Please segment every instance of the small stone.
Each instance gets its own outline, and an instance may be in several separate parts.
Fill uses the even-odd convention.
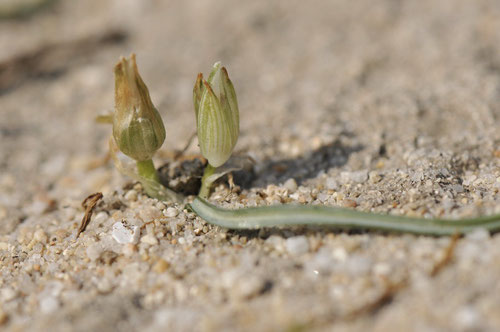
[[[296,181],[292,178],[291,178],[287,180],[286,180],[283,186],[284,186],[285,189],[289,190],[289,192],[294,192],[296,191],[298,186],[297,185]]]
[[[172,217],[172,218],[177,216],[178,214],[178,210],[176,208],[172,207],[169,207],[163,212],[166,217]]]
[[[351,199],[344,199],[342,203],[343,207],[350,208],[355,208],[357,205],[356,201],[355,201]]]
[[[123,244],[132,243],[136,244],[138,242],[140,234],[140,226],[130,225],[125,221],[122,220],[113,224],[112,237],[119,243]]]
[[[341,172],[341,179],[346,183],[352,182],[356,183],[360,183],[365,182],[368,178],[368,173],[365,169],[364,171],[346,172]]]
[[[123,255],[127,257],[131,257],[136,251],[137,253],[137,247],[135,244],[131,243],[128,243],[123,246],[122,251]]]
[[[43,229],[37,229],[39,230],[35,231],[33,238],[36,242],[42,243],[46,243],[48,238],[46,234]]]
[[[152,207],[143,207],[143,208],[139,210],[139,218],[143,220],[141,221],[148,222],[153,221],[155,220],[163,217],[162,212],[156,208]]]
[[[450,189],[456,192],[456,193],[460,193],[464,192],[464,189],[462,185],[456,184],[451,186],[450,185]]]
[[[337,190],[338,188],[338,182],[333,178],[327,178],[326,183],[326,189],[331,190]]]
[[[308,239],[304,236],[294,236],[296,237],[291,237],[286,240],[285,245],[288,252],[293,255],[300,255],[305,253],[309,251],[309,244]]]
[[[129,190],[124,196],[125,199],[131,201],[136,201],[138,197],[138,194],[136,190],[132,189],[133,190]]]
[[[348,254],[345,248],[343,247],[337,247],[333,250],[332,255],[332,257],[336,259],[337,261],[342,262],[346,261]]]
[[[141,243],[145,243],[147,244],[154,245],[158,244],[158,241],[156,237],[152,234],[145,234],[141,239]]]
[[[160,258],[154,265],[152,269],[153,269],[154,272],[158,273],[162,273],[166,271],[170,266],[170,264],[166,261],[165,260]]]
[[[319,193],[317,197],[318,200],[322,202],[326,202],[329,198],[331,196],[325,193]]]
[[[96,243],[95,243],[86,248],[86,253],[88,258],[93,261],[97,260],[100,256],[103,250],[102,246],[100,244]]]
[[[284,252],[285,250],[284,242],[282,237],[275,235],[271,235],[270,237],[265,240],[265,243],[273,248],[277,251],[280,252]]]
[[[379,182],[382,178],[377,171],[371,171],[369,174],[369,179],[371,183],[375,183]]]
[[[157,202],[159,203],[155,203],[157,204],[155,205],[157,209],[162,211],[162,210],[166,209],[166,205],[164,203],[160,202]]]

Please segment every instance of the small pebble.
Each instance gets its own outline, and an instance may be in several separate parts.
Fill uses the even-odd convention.
[[[101,245],[97,243],[95,243],[87,247],[86,252],[88,258],[93,261],[97,260],[100,256],[103,251],[103,249]]]
[[[364,171],[346,172],[341,172],[341,178],[344,182],[348,183],[351,182],[360,183],[365,182],[368,178],[368,173],[365,169]]]
[[[377,171],[371,171],[369,174],[369,179],[371,183],[375,183],[379,182],[382,178]]]
[[[136,244],[138,242],[140,234],[140,230],[139,226],[131,225],[128,224],[124,221],[117,221],[113,226],[112,233],[112,237],[119,243],[123,244],[132,243]]]
[[[141,243],[145,243],[147,244],[154,245],[158,244],[158,241],[156,237],[152,234],[145,234],[141,239]]]
[[[298,186],[297,185],[296,181],[292,178],[291,178],[286,181],[285,181],[284,185],[283,185],[285,189],[289,190],[289,192],[294,192],[296,191]]]
[[[342,203],[343,206],[349,208],[355,208],[357,205],[356,201],[355,201],[351,199],[344,199]]]
[[[326,189],[331,190],[337,190],[338,188],[338,182],[333,178],[328,178],[326,181]]]
[[[124,196],[125,199],[131,201],[136,201],[138,196],[137,191],[133,189],[131,190],[129,190]]]
[[[43,230],[44,229],[37,229],[39,230],[35,231],[33,238],[36,242],[45,243],[46,243],[48,238],[46,234]]]
[[[166,261],[165,260],[160,258],[154,265],[152,269],[153,269],[154,272],[158,273],[162,273],[166,271],[170,266],[170,264]]]
[[[295,255],[300,255],[305,253],[309,251],[309,244],[308,239],[304,236],[294,236],[296,237],[291,237],[287,239],[286,238],[285,245],[287,250],[290,254]]]
[[[172,218],[177,216],[178,214],[178,210],[176,208],[172,207],[168,207],[167,209],[163,211],[163,214],[167,217],[172,217]]]
[[[450,189],[451,189],[457,193],[461,193],[464,192],[464,189],[462,185],[456,184],[451,186],[450,185]]]
[[[136,251],[137,253],[137,247],[135,244],[131,243],[128,243],[123,246],[122,251],[123,255],[127,257],[131,257]]]

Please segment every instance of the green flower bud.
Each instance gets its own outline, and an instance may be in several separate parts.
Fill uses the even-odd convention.
[[[115,111],[113,119],[113,136],[118,147],[123,153],[137,161],[143,161],[151,159],[153,155],[161,146],[165,139],[165,129],[160,115],[152,103],[148,89],[139,74],[134,53],[128,59],[121,57],[119,62],[115,67],[114,71],[115,75]]]
[[[199,143],[202,154],[213,167],[219,167],[228,160],[237,141],[239,133],[239,114],[235,90],[226,70],[218,61],[213,67],[212,71],[209,76],[208,81],[203,80],[203,75],[199,73],[193,91],[193,97],[197,126]]]

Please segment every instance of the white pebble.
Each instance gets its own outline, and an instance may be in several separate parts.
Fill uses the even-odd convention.
[[[294,236],[296,237],[291,237],[286,240],[285,245],[288,252],[293,255],[298,255],[303,254],[309,251],[309,244],[308,239],[304,236]]]
[[[336,190],[338,189],[338,185],[337,181],[333,178],[328,178],[326,181],[326,189],[331,190]]]
[[[131,201],[136,201],[138,196],[137,191],[133,189],[131,190],[129,190],[124,196],[125,199]]]
[[[332,257],[336,259],[337,261],[342,262],[346,261],[347,257],[348,259],[348,254],[344,247],[336,247],[332,252]]]
[[[98,243],[95,243],[86,248],[86,253],[88,258],[93,261],[97,260],[100,256],[103,250],[102,246]]]
[[[37,229],[34,234],[33,239],[37,242],[45,243],[47,240],[48,239],[46,234],[43,229]]]
[[[352,182],[358,183],[365,182],[368,178],[368,173],[365,169],[364,171],[346,172],[341,172],[341,178],[345,183]]]
[[[291,192],[295,192],[296,191],[298,186],[297,185],[296,181],[292,178],[289,178],[286,182],[285,180],[284,186],[283,184],[284,188],[285,188]]]
[[[284,252],[285,250],[283,243],[284,242],[282,237],[275,235],[271,235],[270,237],[265,240],[265,243],[270,246],[274,248],[276,251],[280,252]]]
[[[144,243],[152,245],[156,245],[158,242],[157,238],[152,234],[146,234],[141,238],[141,242]]]
[[[140,228],[137,226],[128,224],[124,221],[120,221],[113,224],[112,236],[117,242],[121,244],[134,243],[134,244],[138,243],[139,238],[140,234]]]
[[[172,207],[168,207],[167,209],[163,211],[164,215],[167,217],[176,217],[178,214],[178,210],[176,208]]]
[[[93,223],[98,224],[98,225],[105,222],[109,217],[107,213],[103,211],[98,213],[97,214],[94,219]]]

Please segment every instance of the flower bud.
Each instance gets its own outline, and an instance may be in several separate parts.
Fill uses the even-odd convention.
[[[237,141],[239,133],[239,114],[235,90],[228,76],[227,70],[218,62],[213,67],[212,71],[209,76],[208,81],[203,80],[203,75],[199,73],[193,91],[193,97],[197,126],[199,143],[202,154],[213,167],[219,167],[228,160]]]
[[[113,136],[118,147],[124,154],[137,161],[143,161],[151,159],[154,153],[160,148],[164,141],[165,137],[165,129],[160,115],[152,103],[148,89],[139,74],[134,53],[129,59],[122,57],[114,69],[115,77],[115,111],[113,119]]]

